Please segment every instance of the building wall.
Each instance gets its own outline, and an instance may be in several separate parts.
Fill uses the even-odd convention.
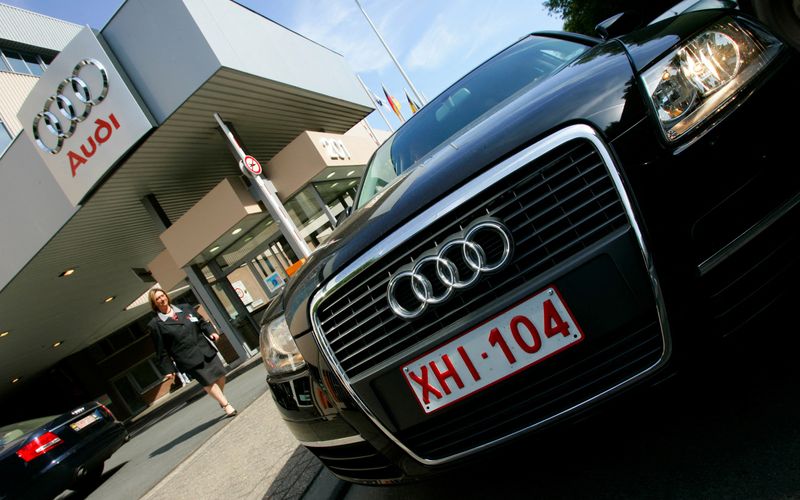
[[[23,125],[19,121],[16,115],[25,99],[39,78],[31,75],[20,74],[0,71],[0,119],[6,126],[12,137],[17,135],[22,129]]]
[[[25,47],[36,47],[57,52],[61,50],[82,27],[62,20],[0,3],[0,40],[11,43],[20,48]]]
[[[0,159],[0,196],[4,209],[4,216],[0,217],[0,235],[4,235],[0,265],[0,289],[6,286],[14,277],[30,260],[74,214],[77,210],[69,201],[48,170],[41,161],[34,145],[20,134]]]
[[[301,134],[270,160],[266,173],[277,189],[281,201],[285,202],[307,185],[309,181],[327,167],[358,165],[365,165],[377,147],[376,142],[370,137],[358,134],[344,135],[306,131]],[[338,157],[322,146],[322,140],[333,141],[338,141],[345,146],[349,157]]]
[[[227,0],[127,0],[102,31],[103,36],[156,120],[160,125],[174,112],[207,80],[222,67],[232,69],[325,96],[332,101],[339,99],[360,104],[371,109],[371,103],[342,56],[265,18],[242,6]],[[301,61],[313,61],[313,65],[297,63]]]

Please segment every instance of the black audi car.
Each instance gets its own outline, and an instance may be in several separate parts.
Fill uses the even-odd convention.
[[[61,415],[44,417],[0,426],[0,499],[43,499],[52,498],[68,488],[76,489],[89,488],[99,480],[106,460],[128,440],[128,433],[122,423],[116,420],[111,411],[100,403],[90,402]]]
[[[717,343],[765,313],[798,283],[800,176],[793,144],[796,137],[798,53],[739,10],[714,9],[683,13],[620,36],[600,39],[560,32],[534,33],[494,56],[423,107],[375,152],[361,181],[355,209],[289,283],[277,310],[263,326],[262,346],[273,394],[293,434],[338,476],[353,482],[386,483],[421,477],[505,446],[518,446],[631,388],[645,387],[674,370],[694,352],[712,352]]]

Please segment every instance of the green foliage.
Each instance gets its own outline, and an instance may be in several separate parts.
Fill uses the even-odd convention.
[[[676,0],[651,0],[646,2],[639,0],[613,0],[609,1],[589,0],[545,0],[543,4],[550,14],[560,17],[564,20],[564,30],[592,36],[596,36],[595,26],[602,21],[620,12],[631,11],[639,13],[644,23],[656,17],[675,3]]]

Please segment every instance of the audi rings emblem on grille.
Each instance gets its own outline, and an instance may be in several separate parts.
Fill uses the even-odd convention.
[[[81,60],[74,68],[70,77],[63,80],[58,86],[55,93],[45,100],[42,111],[35,116],[32,123],[33,135],[38,146],[45,151],[55,155],[61,150],[64,140],[72,136],[77,128],[77,124],[85,120],[91,112],[93,106],[98,104],[106,98],[109,90],[109,83],[108,74],[104,66],[97,60],[90,58]],[[92,89],[80,75],[86,66],[92,66],[99,75],[99,89]],[[51,146],[44,141],[41,134],[40,125],[43,121],[46,131],[55,138],[55,145]],[[76,112],[75,103],[70,96],[63,95],[68,86],[84,107],[81,113]],[[55,112],[51,111],[53,103],[55,103],[59,113],[68,122],[66,126]]]
[[[407,319],[416,318],[423,314],[429,305],[442,303],[451,297],[454,292],[474,285],[482,275],[498,271],[510,262],[513,251],[513,240],[510,230],[497,219],[483,218],[474,222],[464,230],[447,238],[442,245],[425,253],[412,264],[399,269],[389,281],[387,289],[387,296],[390,307],[397,316]],[[411,294],[400,292],[402,287],[409,287]],[[466,270],[464,277],[458,269]],[[404,296],[403,304],[397,296]]]

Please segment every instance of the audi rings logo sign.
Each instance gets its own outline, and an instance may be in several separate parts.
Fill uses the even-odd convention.
[[[44,164],[73,206],[80,205],[106,177],[110,170],[125,160],[127,154],[157,123],[131,81],[126,78],[122,67],[117,65],[112,55],[91,28],[85,27],[76,34],[51,63],[35,84],[17,112],[17,117],[24,126],[25,139],[36,152],[37,160]]]
[[[35,142],[41,149],[54,155],[59,153],[63,146],[64,140],[71,137],[75,132],[78,124],[88,118],[94,106],[103,101],[108,94],[109,88],[108,72],[102,63],[92,58],[86,58],[77,63],[69,77],[60,82],[55,93],[45,100],[42,110],[34,118],[32,124],[32,131]],[[92,84],[87,83],[88,76],[81,77],[88,71],[93,71],[97,75],[91,80]],[[77,110],[82,107],[82,111]]]
[[[490,218],[482,218],[474,222],[462,231],[445,239],[441,245],[424,253],[410,265],[400,268],[390,279],[387,289],[387,296],[390,307],[397,316],[407,319],[414,319],[423,314],[429,305],[442,303],[449,299],[456,291],[467,288],[477,283],[482,276],[500,270],[510,262],[513,254],[513,240],[510,230],[500,221]]]

